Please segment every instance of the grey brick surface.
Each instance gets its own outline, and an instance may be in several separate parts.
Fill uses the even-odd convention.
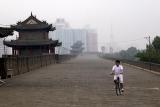
[[[88,56],[84,55],[77,58],[73,60],[59,64],[54,64],[50,66],[35,71],[20,75],[6,81],[6,85],[0,87],[0,107],[160,107],[160,76],[147,72],[127,66],[124,66],[124,70],[125,74],[124,73],[125,83],[125,92],[123,96],[116,96],[114,89],[113,78],[110,74],[113,62],[101,59],[97,57],[92,55]]]

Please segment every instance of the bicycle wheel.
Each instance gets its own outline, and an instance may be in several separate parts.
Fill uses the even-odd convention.
[[[119,81],[118,86],[119,95],[122,95],[121,86],[120,87],[120,83]]]
[[[117,82],[115,87],[116,93],[117,97],[119,94],[119,86]]]

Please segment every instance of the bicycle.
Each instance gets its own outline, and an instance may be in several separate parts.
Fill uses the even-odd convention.
[[[116,94],[117,96],[122,95],[121,84],[120,86],[120,81],[119,77],[117,77],[116,84],[115,83],[115,88]]]

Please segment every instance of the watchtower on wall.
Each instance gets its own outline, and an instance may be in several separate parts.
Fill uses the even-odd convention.
[[[36,16],[33,16],[31,12],[31,14],[27,19],[22,22],[19,22],[15,25],[13,25],[10,27],[19,33],[19,38],[16,39],[18,40],[4,41],[4,45],[9,46],[7,47],[12,47],[12,54],[15,55],[25,56],[34,55],[52,54],[56,53],[55,52],[55,47],[60,45],[62,44],[57,41],[59,40],[53,40],[49,39],[48,35],[49,31],[54,31],[55,29],[56,28],[51,25],[53,24],[49,24],[45,21],[41,21],[36,18]]]

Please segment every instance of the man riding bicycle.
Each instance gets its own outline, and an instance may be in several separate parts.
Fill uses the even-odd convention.
[[[116,59],[115,64],[112,69],[112,73],[110,74],[114,74],[114,82],[116,85],[117,82],[118,77],[119,78],[121,90],[123,92],[124,91],[123,86],[123,67],[124,66],[120,65],[120,61],[118,59],[117,61]]]

